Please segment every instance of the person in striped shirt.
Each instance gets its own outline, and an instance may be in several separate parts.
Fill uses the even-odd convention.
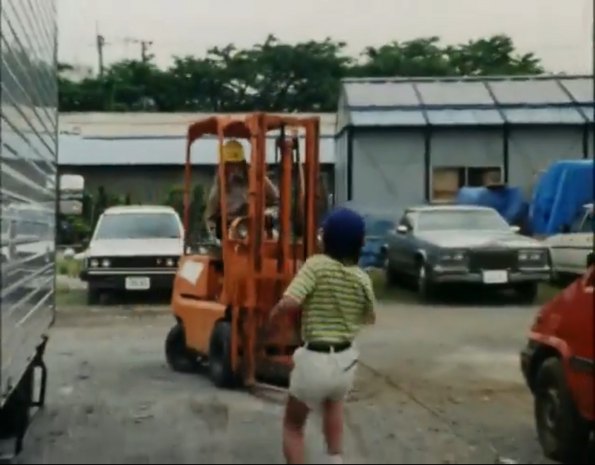
[[[375,322],[375,297],[370,277],[357,264],[365,233],[365,225],[362,217],[349,209],[338,209],[331,212],[323,224],[323,243],[324,253],[310,256],[300,269],[286,290],[283,297],[273,310],[271,317],[279,312],[302,310],[301,329],[303,344],[293,355],[294,366],[291,374],[289,392],[283,424],[283,449],[287,463],[304,463],[304,430],[309,411],[322,407],[324,432],[328,452],[332,463],[342,463],[343,402],[354,382],[358,353],[354,341],[362,326]]]

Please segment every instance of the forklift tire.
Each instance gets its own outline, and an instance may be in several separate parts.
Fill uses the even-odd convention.
[[[562,363],[558,358],[550,358],[542,364],[536,376],[534,396],[534,402],[535,418],[538,436],[544,455],[549,459],[565,463],[581,461],[586,453],[589,441],[590,431],[587,423],[581,417],[574,403],[565,379]]]
[[[214,327],[211,337],[209,349],[209,369],[210,377],[215,386],[219,388],[231,388],[236,386],[236,377],[232,370],[231,361],[231,326],[229,322],[225,321],[219,321]]]
[[[183,326],[178,323],[168,332],[165,344],[165,354],[168,365],[175,371],[182,373],[190,373],[197,372],[199,365],[197,359],[188,349],[186,345],[185,335]]]

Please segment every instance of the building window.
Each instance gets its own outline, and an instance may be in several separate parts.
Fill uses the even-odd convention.
[[[502,171],[501,167],[435,167],[432,171],[432,177],[431,202],[436,203],[451,203],[455,198],[460,188],[465,187],[479,187],[491,184],[497,184],[502,182]]]

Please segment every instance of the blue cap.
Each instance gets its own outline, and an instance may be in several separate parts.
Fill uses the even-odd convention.
[[[325,251],[331,257],[339,260],[348,259],[356,259],[354,255],[359,253],[359,250],[363,244],[363,240],[365,236],[365,222],[362,216],[352,210],[345,208],[337,208],[328,214],[323,223],[323,239]]]

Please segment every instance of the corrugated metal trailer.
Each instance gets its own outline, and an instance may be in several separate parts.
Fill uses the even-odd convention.
[[[0,276],[0,439],[15,439],[18,453],[28,424],[31,408],[42,405],[44,400],[46,371],[43,362],[43,355],[55,309],[55,230],[57,181],[56,177],[58,116],[57,109],[57,13],[55,0],[1,0],[1,32],[0,55],[1,73],[0,116],[1,160],[0,169],[2,250]]]

